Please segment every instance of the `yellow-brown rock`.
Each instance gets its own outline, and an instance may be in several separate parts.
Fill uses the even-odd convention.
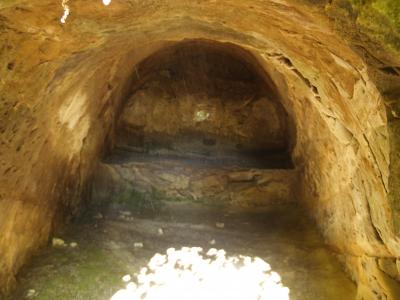
[[[385,27],[390,29],[391,36],[380,26],[374,26],[365,10],[360,10],[360,29],[346,25],[361,5],[345,5],[349,1],[237,0],[149,0],[143,1],[115,0],[106,8],[100,1],[72,0],[68,2],[71,11],[65,24],[59,23],[63,12],[61,1],[41,0],[8,0],[0,2],[0,281],[0,289],[5,292],[14,286],[16,273],[36,250],[47,242],[51,232],[79,211],[83,199],[87,199],[94,170],[102,154],[112,147],[123,102],[131,95],[131,86],[137,77],[136,69],[145,59],[188,40],[211,47],[215,51],[227,51],[256,69],[278,96],[294,127],[290,148],[292,157],[300,178],[296,198],[304,204],[316,222],[327,243],[341,255],[349,272],[358,284],[360,299],[399,299],[399,285],[379,259],[400,257],[399,214],[399,134],[400,65],[398,41],[398,20],[389,12],[398,7],[397,0],[387,1],[393,9],[380,5],[384,1],[368,1],[368,5],[388,18]],[[262,118],[261,110],[253,107],[251,113]]]
[[[165,160],[161,162],[143,162],[131,160],[130,162],[119,164],[100,164],[97,169],[93,185],[93,199],[96,203],[101,204],[116,202],[127,195],[145,197],[156,200],[186,200],[199,201],[214,205],[230,205],[241,207],[268,206],[275,203],[285,204],[296,202],[296,183],[298,179],[296,170],[286,169],[251,169],[242,167],[228,166],[221,167],[212,164],[194,165],[188,164],[179,160]],[[240,178],[246,180],[237,180],[240,173]]]

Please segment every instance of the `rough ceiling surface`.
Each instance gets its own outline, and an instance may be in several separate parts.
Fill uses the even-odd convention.
[[[237,55],[253,62],[272,82],[285,109],[294,123],[296,135],[292,158],[301,175],[301,189],[298,196],[314,218],[327,243],[333,248],[358,286],[358,298],[363,299],[400,299],[400,240],[398,233],[400,198],[400,169],[399,146],[400,90],[399,21],[386,14],[379,2],[394,3],[392,9],[400,9],[397,1],[367,1],[369,6],[359,7],[344,1],[328,1],[240,0],[169,1],[165,0],[115,0],[107,7],[97,0],[68,0],[70,13],[64,24],[59,21],[64,12],[60,0],[3,0],[0,5],[0,288],[5,292],[14,286],[17,272],[35,250],[47,243],[50,232],[77,214],[87,195],[94,167],[112,136],[123,99],[128,95],[137,64],[158,51],[186,40],[216,44],[220,47],[239,49]],[[379,10],[386,25],[381,27],[376,23],[364,24],[371,9]]]

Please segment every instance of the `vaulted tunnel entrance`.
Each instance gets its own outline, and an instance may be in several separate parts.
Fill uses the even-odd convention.
[[[273,80],[251,53],[235,45],[204,40],[189,40],[169,45],[143,59],[133,68],[128,91],[116,107],[115,125],[107,136],[102,156],[95,169],[91,187],[91,200],[85,214],[76,220],[70,229],[52,240],[53,249],[48,249],[20,274],[18,291],[11,297],[25,297],[76,299],[80,297],[96,299],[167,299],[196,296],[200,299],[245,299],[255,292],[262,299],[343,299],[354,296],[355,288],[321,238],[299,202],[302,175],[292,159],[297,137],[296,126],[291,109]],[[168,262],[174,261],[175,270],[168,269]],[[141,269],[152,256],[148,269]],[[279,57],[283,66],[291,62]],[[102,284],[92,289],[93,280]],[[183,287],[179,281],[190,278]],[[237,289],[232,287],[232,282],[237,282]]]
[[[161,147],[177,154],[212,156],[255,156],[274,157],[284,167],[290,164],[290,146],[293,135],[288,116],[279,99],[279,95],[271,80],[261,70],[254,58],[239,47],[203,41],[204,42],[183,42],[162,50],[148,58],[135,67],[132,96],[124,102],[117,135],[119,146],[131,146],[156,152],[155,147]]]
[[[268,74],[262,72],[256,61],[250,54],[236,46],[203,41],[187,41],[163,49],[142,61],[134,70],[131,94],[121,105],[112,146],[96,174],[93,192],[97,201],[108,202],[110,198],[126,197],[130,194],[146,191],[151,199],[155,192],[170,198],[191,200],[217,204],[229,203],[239,205],[261,206],[273,202],[293,202],[295,198],[296,172],[290,159],[295,137],[294,124],[280,101],[280,96]]]

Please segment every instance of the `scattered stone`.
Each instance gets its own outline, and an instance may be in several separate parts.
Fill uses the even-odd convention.
[[[126,276],[125,274],[122,278],[122,279],[124,282],[128,282],[131,281],[131,277],[128,273]]]
[[[164,233],[164,230],[161,228],[158,229],[158,234],[161,235],[165,234]]]
[[[78,243],[74,242],[72,242],[68,245],[72,248],[76,248],[78,245]]]
[[[52,246],[55,247],[65,247],[66,245],[65,241],[59,238],[53,238],[52,241]]]
[[[119,211],[120,215],[123,216],[127,217],[131,216],[131,212],[129,211]]]
[[[224,226],[224,223],[218,222],[216,223],[216,227],[221,229],[224,228],[225,224]]]
[[[215,239],[211,239],[213,240],[209,241],[210,246],[211,245],[215,245],[216,242]]]
[[[139,242],[135,242],[134,245],[135,248],[143,248],[143,243]]]
[[[132,221],[135,219],[131,216],[131,212],[129,211],[122,211],[118,212],[120,213],[118,217],[118,219],[126,221]]]
[[[30,298],[36,295],[37,294],[35,290],[33,289],[29,289],[27,292],[26,297],[29,298]]]

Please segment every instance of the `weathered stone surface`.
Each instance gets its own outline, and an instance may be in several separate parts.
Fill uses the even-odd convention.
[[[255,179],[260,177],[262,173],[258,171],[254,170],[255,171],[242,171],[230,172],[228,175],[228,180],[231,182],[245,182],[254,181]]]
[[[381,296],[384,299],[396,299],[400,297],[400,291],[398,282],[380,268],[380,264],[377,258],[364,256],[362,257],[345,257],[345,263],[349,266],[351,266],[350,271],[352,273],[353,278],[358,284],[358,288],[357,299],[379,299]]]
[[[34,251],[47,242],[50,232],[69,216],[77,213],[82,199],[86,198],[89,182],[100,154],[111,144],[121,102],[129,96],[128,86],[135,75],[135,66],[159,50],[187,39],[220,42],[218,47],[241,48],[232,52],[268,74],[265,78],[273,83],[288,113],[295,123],[296,131],[293,154],[296,166],[301,173],[301,198],[316,221],[328,244],[347,257],[346,263],[359,285],[360,297],[398,299],[396,282],[377,267],[377,258],[400,257],[400,241],[394,223],[398,226],[399,204],[397,186],[398,142],[396,121],[387,120],[388,116],[396,117],[396,106],[399,100],[399,56],[393,55],[359,36],[359,27],[340,26],[340,35],[320,9],[301,1],[214,0],[204,1],[113,1],[109,7],[103,7],[100,1],[91,3],[81,0],[70,1],[71,14],[63,26],[59,22],[62,13],[61,2],[46,0],[14,0],[0,2],[0,114],[0,287],[6,291],[14,284],[16,273]],[[390,47],[397,52],[398,22],[396,12],[398,1],[370,1],[361,8],[360,21],[367,34],[385,42],[390,38]],[[338,10],[327,10],[330,16],[352,20],[352,1],[327,1],[332,8],[345,7],[343,16],[338,17]],[[370,7],[388,17],[389,23],[370,20],[371,11],[364,11],[364,7]],[[135,178],[147,178],[139,173],[134,173]],[[351,35],[347,44],[342,36]],[[366,267],[360,265],[365,259]]]
[[[394,279],[398,279],[399,274],[397,268],[396,263],[396,259],[394,258],[381,258],[379,259],[378,260],[378,265],[381,270]]]
[[[124,104],[119,123],[118,134],[119,143],[149,149],[155,146],[168,148],[175,151],[214,154],[220,154],[224,152],[288,151],[290,138],[290,124],[287,114],[279,101],[278,97],[264,81],[260,75],[228,51],[221,49],[220,53],[210,46],[188,42],[178,48],[172,47],[148,58],[137,67],[137,77],[133,84],[134,93]],[[141,77],[146,77],[146,82],[142,83]]]
[[[121,193],[132,190],[141,193],[147,194],[149,198],[154,197],[154,193],[163,200],[168,200],[168,198],[206,202],[212,204],[228,204],[236,206],[265,206],[278,203],[284,204],[296,201],[296,185],[298,180],[296,170],[248,169],[234,167],[216,168],[212,166],[191,166],[184,162],[174,161],[165,161],[154,163],[132,162],[121,164],[100,164],[97,170],[93,186],[93,199],[99,203],[107,204],[119,199]],[[243,178],[253,178],[245,181],[237,181],[238,173]],[[233,177],[237,180],[229,180]]]

